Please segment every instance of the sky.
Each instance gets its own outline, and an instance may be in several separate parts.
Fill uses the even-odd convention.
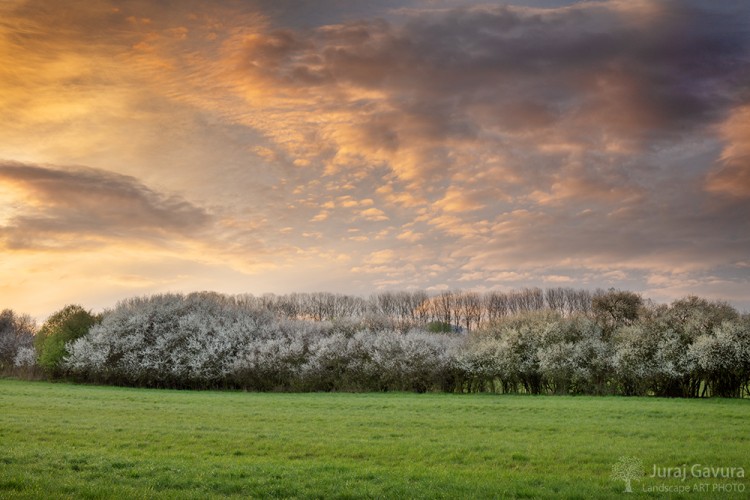
[[[0,12],[0,306],[41,318],[71,302],[99,311],[126,297],[165,292],[276,293],[326,291],[364,295],[383,290],[506,290],[527,287],[623,288],[663,303],[694,293],[750,310],[750,9],[746,1],[641,0],[476,2],[467,0],[299,1],[72,0],[67,2],[2,0]]]

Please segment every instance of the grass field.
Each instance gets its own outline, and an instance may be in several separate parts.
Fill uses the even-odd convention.
[[[632,484],[636,496],[664,497],[664,488],[687,487],[691,492],[672,497],[697,498],[745,498],[750,496],[749,479],[692,478],[691,465],[742,467],[750,472],[750,400],[676,400],[633,398],[424,394],[299,394],[169,391],[0,380],[0,498],[204,498],[208,496],[353,498],[366,497],[405,498],[528,498],[561,497],[574,498],[623,497],[625,483],[611,479],[612,467],[622,455],[642,459],[646,476]],[[654,464],[661,468],[687,465],[688,479],[649,478]],[[722,483],[743,491],[713,491]]]

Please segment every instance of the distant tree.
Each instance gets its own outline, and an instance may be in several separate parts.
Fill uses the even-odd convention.
[[[559,312],[552,312],[542,316],[545,320],[538,328],[543,328],[538,348],[539,366],[547,387],[553,393],[608,393],[607,381],[611,376],[612,353],[608,344],[602,340],[601,328],[590,319],[582,316],[563,319]]]
[[[396,311],[396,315],[395,319],[397,323],[399,330],[406,331],[416,325],[417,321],[416,311],[421,302],[421,297],[415,295],[409,292],[402,291],[400,292],[395,292]]]
[[[479,325],[482,319],[482,301],[479,295],[473,292],[464,292],[457,295],[457,302],[462,320],[467,332]]]
[[[505,374],[506,380],[513,380],[513,385],[520,385],[526,393],[539,394],[544,391],[544,382],[540,367],[539,351],[543,341],[543,333],[550,325],[560,319],[557,315],[544,311],[531,311],[511,316],[495,323],[489,325],[479,336],[492,336],[499,341],[499,347],[494,355],[494,359],[500,366],[499,371]]]
[[[19,351],[32,346],[35,327],[34,321],[28,315],[19,315],[9,309],[5,309],[0,314],[0,370],[6,369],[14,365],[15,359]]]
[[[710,333],[725,321],[731,321],[739,319],[739,314],[732,306],[725,302],[719,301],[711,301],[695,296],[689,296],[672,302],[665,316],[665,320],[689,342],[694,341],[698,336]]]
[[[505,293],[496,291],[485,293],[483,300],[483,305],[486,312],[485,317],[490,323],[500,319],[508,314],[508,298]]]
[[[98,315],[94,315],[79,305],[68,305],[49,317],[38,332],[34,342],[39,358],[39,365],[52,376],[57,376],[61,374],[61,363],[68,353],[66,344],[85,335],[93,325],[97,324],[101,319]]]
[[[743,388],[747,391],[747,385],[750,380],[750,321],[744,320],[727,320],[713,329],[712,333],[701,335],[689,348],[689,356],[693,361],[698,372],[698,378],[705,382],[704,394],[710,390],[711,395],[726,397],[742,397]]]
[[[427,331],[433,333],[450,333],[454,330],[453,326],[449,323],[444,322],[440,321],[431,321],[426,326]]]
[[[394,293],[389,291],[385,291],[373,295],[370,299],[370,306],[374,311],[374,312],[393,319],[396,315],[397,307],[397,299]]]
[[[433,315],[435,319],[444,323],[451,324],[453,318],[452,314],[455,307],[455,297],[453,291],[444,291],[432,299],[433,309]]]
[[[750,395],[750,316],[741,316],[729,305],[693,297],[678,300],[671,305],[656,305],[634,293],[615,290],[592,292],[561,287],[545,293],[536,287],[507,292],[491,292],[480,296],[472,292],[446,291],[430,297],[424,292],[382,292],[365,299],[352,296],[322,293],[230,297],[212,293],[134,298],[121,302],[84,336],[67,342],[85,331],[92,314],[70,305],[49,319],[37,339],[44,360],[65,358],[60,368],[80,380],[162,387],[231,387],[258,390],[426,390],[591,394],[649,395],[682,397]],[[16,367],[32,366],[37,355],[26,348],[7,348],[9,335],[0,336],[0,352],[14,351]],[[1,325],[15,324],[11,313],[0,314],[0,332],[17,331]],[[457,336],[458,325],[469,331]]]
[[[545,297],[546,303],[548,308],[561,314],[567,313],[566,308],[567,303],[566,298],[566,292],[564,288],[559,287],[557,288],[550,288],[545,291]]]
[[[606,334],[613,332],[616,328],[632,324],[638,318],[640,309],[643,305],[643,298],[638,294],[633,292],[611,289],[606,292],[600,292],[595,295],[592,300],[592,309],[596,318],[600,323]]]
[[[628,396],[646,395],[649,389],[657,385],[658,377],[671,367],[659,366],[657,358],[659,347],[659,336],[649,329],[647,325],[638,323],[617,329],[610,339],[614,350],[613,361],[615,373],[615,381],[619,393]]]
[[[674,301],[670,306],[656,306],[644,308],[642,317],[640,321],[657,341],[655,364],[658,375],[652,388],[655,395],[671,397],[699,397],[708,383],[712,389],[724,393],[725,382],[719,383],[716,372],[712,369],[713,363],[701,365],[700,361],[717,358],[708,353],[706,349],[715,350],[721,345],[727,346],[726,342],[715,342],[716,333],[725,321],[734,322],[739,318],[737,311],[724,302],[713,302],[693,296]],[[700,339],[701,349],[694,346]]]
[[[415,325],[423,325],[428,322],[429,314],[429,297],[426,291],[422,290],[418,290],[411,293],[412,309],[412,313]]]
[[[578,290],[571,288],[566,288],[566,300],[571,314],[576,312],[588,315],[591,311],[592,305],[592,293],[588,290]]]
[[[19,348],[14,359],[13,363],[16,368],[20,368],[31,369],[37,365],[37,357],[36,350],[32,347],[28,347],[24,346]]]

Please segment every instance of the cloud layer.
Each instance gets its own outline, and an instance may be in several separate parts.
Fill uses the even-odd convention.
[[[15,210],[0,227],[0,235],[7,249],[61,249],[74,250],[96,242],[118,240],[126,243],[130,240],[162,240],[189,235],[207,226],[211,218],[205,211],[176,196],[165,196],[148,188],[132,177],[88,168],[73,168],[59,169],[27,164],[0,162],[0,183],[16,197]]]
[[[74,251],[82,246],[147,245],[160,248],[179,240],[185,260],[205,265],[207,252],[220,256],[222,281],[207,282],[211,288],[283,291],[331,288],[366,294],[376,288],[504,288],[529,285],[614,286],[635,288],[664,301],[694,291],[750,307],[749,280],[750,144],[750,36],[748,7],[742,2],[654,1],[548,2],[544,8],[525,2],[504,6],[471,2],[417,0],[364,5],[322,1],[311,16],[270,2],[216,3],[72,2],[63,8],[36,1],[8,3],[1,28],[0,81],[7,90],[0,100],[8,125],[0,134],[0,184],[14,208],[1,220],[5,249]],[[179,286],[205,284],[186,273]],[[88,165],[70,169],[51,165]]]

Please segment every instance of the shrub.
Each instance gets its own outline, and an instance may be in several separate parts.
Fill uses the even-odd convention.
[[[453,327],[448,323],[434,323],[431,330],[405,328],[420,311],[405,309],[399,313],[403,320],[393,321],[382,311],[395,309],[394,294],[380,296],[381,311],[365,311],[359,306],[348,315],[340,312],[348,302],[333,295],[316,294],[318,306],[331,298],[336,314],[317,314],[321,318],[332,316],[332,320],[312,320],[310,315],[280,314],[274,297],[259,300],[208,293],[159,295],[124,300],[79,338],[52,344],[49,333],[79,324],[72,319],[91,314],[70,306],[48,320],[39,338],[51,353],[69,351],[61,367],[78,379],[108,383],[162,387],[235,387],[254,390],[473,391],[579,394],[611,394],[695,397],[701,395],[737,396],[748,390],[750,371],[750,319],[738,315],[729,305],[693,298],[683,299],[668,306],[643,305],[636,294],[611,292],[596,303],[597,316],[567,308],[555,297],[556,310],[537,310],[538,302],[529,302],[522,313],[495,315],[492,320],[464,335],[434,331]],[[30,353],[15,347],[13,360],[20,364],[28,362]]]
[[[750,322],[746,321],[726,321],[714,328],[713,333],[701,335],[691,346],[689,354],[700,372],[700,376],[705,382],[704,395],[709,391],[713,395],[727,397],[741,397],[743,388],[747,390],[746,384],[750,378]]]
[[[33,320],[28,315],[19,315],[9,309],[5,309],[0,314],[0,371],[6,371],[14,367],[17,354],[23,350],[26,360],[26,349],[30,348],[33,344],[35,325]]]
[[[643,300],[641,296],[633,292],[610,289],[609,291],[597,293],[592,300],[592,311],[607,336],[619,327],[632,324],[638,319],[640,311],[643,305]]]
[[[185,296],[178,294],[168,294],[132,299],[121,302],[84,336],[70,345],[70,356],[65,364],[76,377],[112,383],[168,387],[212,386],[224,381],[230,371],[236,355],[242,348],[245,337],[259,333],[273,319],[268,311],[259,311],[255,314],[242,314],[252,306],[241,305],[229,298],[214,293],[198,293]]]
[[[38,333],[34,341],[39,357],[39,364],[49,375],[58,376],[62,373],[62,363],[68,352],[66,344],[83,336],[89,331],[90,327],[96,324],[101,319],[78,305],[68,305],[48,318]]]
[[[434,321],[426,324],[426,331],[433,333],[450,333],[454,331],[454,327],[450,323],[438,321]]]

